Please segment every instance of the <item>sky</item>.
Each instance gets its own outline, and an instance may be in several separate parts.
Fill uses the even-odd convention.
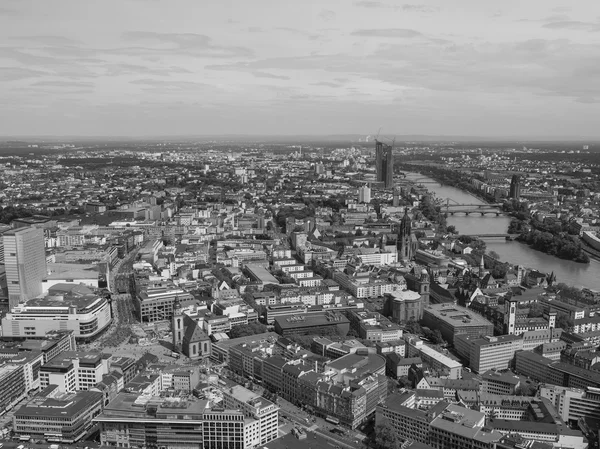
[[[232,134],[295,135],[370,134],[399,135],[430,135],[500,137],[600,138],[600,0],[406,0],[228,0],[1,0],[0,5],[0,136],[168,136]]]

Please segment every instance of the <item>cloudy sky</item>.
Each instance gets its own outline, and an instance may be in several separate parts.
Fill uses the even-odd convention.
[[[1,0],[0,5],[0,135],[56,135],[139,136],[225,134],[373,134],[381,127],[389,134],[496,136],[600,137],[600,0],[410,0],[404,1],[336,0]]]

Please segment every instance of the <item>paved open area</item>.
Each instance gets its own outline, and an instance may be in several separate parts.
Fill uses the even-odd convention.
[[[290,433],[283,437],[273,441],[265,445],[269,449],[343,449],[352,448],[352,446],[346,446],[326,438],[321,435],[311,432],[307,432],[307,439],[300,440]]]

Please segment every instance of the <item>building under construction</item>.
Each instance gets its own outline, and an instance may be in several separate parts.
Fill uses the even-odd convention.
[[[393,188],[393,168],[394,164],[393,155],[393,146],[385,144],[377,140],[376,141],[376,167],[377,181],[383,183],[384,188],[389,189]]]

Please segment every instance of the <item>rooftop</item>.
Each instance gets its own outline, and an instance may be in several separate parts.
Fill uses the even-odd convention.
[[[75,417],[83,410],[96,405],[100,405],[103,399],[103,393],[91,391],[81,391],[73,393],[64,393],[47,397],[42,394],[37,395],[25,405],[19,408],[15,413],[16,419],[35,416],[40,417],[50,417],[57,416]]]
[[[436,318],[449,324],[452,326],[464,327],[475,326],[493,326],[491,322],[490,322],[480,315],[467,308],[461,306],[450,304],[431,304],[429,307],[425,308],[424,313],[431,314]]]
[[[302,314],[284,315],[275,318],[275,322],[283,329],[299,328],[325,325],[342,324],[349,323],[348,319],[340,313],[334,312],[324,312],[326,313]]]
[[[482,378],[483,381],[487,381],[500,382],[509,384],[514,385],[518,385],[520,382],[520,378],[510,372],[506,372],[504,373],[493,370],[490,370],[483,373]]]
[[[383,356],[375,354],[361,355],[351,353],[327,363],[325,367],[325,371],[332,370],[340,374],[347,376],[351,373],[353,378],[356,378],[373,373],[384,368],[385,368],[385,359]]]

